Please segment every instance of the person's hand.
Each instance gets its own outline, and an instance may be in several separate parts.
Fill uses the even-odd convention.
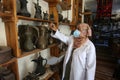
[[[50,29],[54,30],[52,31],[57,31],[57,27],[54,25],[56,24],[50,23],[49,28],[50,26]]]

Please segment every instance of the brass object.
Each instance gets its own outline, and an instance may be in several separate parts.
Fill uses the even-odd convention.
[[[27,27],[27,29],[25,33],[25,37],[26,39],[24,43],[23,47],[25,51],[30,51],[34,49],[34,45],[32,41],[32,34],[29,27]]]
[[[54,16],[53,11],[51,15],[50,13],[50,20],[53,21],[54,21]]]
[[[37,59],[31,60],[34,61],[37,65],[37,66],[35,70],[35,73],[38,75],[42,75],[46,72],[46,68],[45,68],[47,63],[47,59],[42,58],[39,52],[39,57]],[[43,66],[43,61],[45,61],[45,64]]]
[[[42,13],[41,6],[39,6],[39,0],[37,0],[37,4],[35,3],[34,3],[36,11],[35,14],[34,18],[37,18],[42,19]]]
[[[30,27],[34,29],[38,32],[38,29],[32,26],[28,26],[26,32],[25,33],[25,37],[26,39],[23,46],[24,46],[24,50],[29,51],[34,49],[35,47],[34,48],[35,44],[36,43],[33,43],[32,39],[33,41],[32,37],[33,39],[33,34],[30,30]],[[39,36],[39,33],[38,34]],[[37,39],[36,38],[36,40],[37,40]],[[36,42],[36,41],[35,40],[35,42]]]
[[[20,26],[19,32],[20,42],[20,46],[23,51],[30,51],[36,48],[36,46],[35,46],[37,42],[39,34],[39,29],[36,27],[28,25],[20,25],[19,28]]]
[[[38,48],[42,49],[47,48],[48,44],[48,31],[47,26],[46,28],[43,24],[42,26],[37,27],[39,28],[39,36],[38,40],[37,47]]]
[[[27,8],[27,5],[28,1],[26,0],[20,0],[20,12],[16,13],[19,15],[29,17],[32,15],[28,12]]]
[[[42,13],[44,14],[43,20],[49,20],[49,16],[47,12],[47,11]]]

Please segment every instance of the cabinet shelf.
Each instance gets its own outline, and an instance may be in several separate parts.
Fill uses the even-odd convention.
[[[48,22],[49,23],[53,21],[39,19],[35,18],[28,17],[22,16],[17,16],[18,19],[26,20],[30,21],[34,21],[43,22]],[[55,23],[55,22],[54,21],[54,23]]]
[[[27,52],[22,52],[22,56],[21,54],[20,58],[23,57],[27,56],[31,54],[34,54],[43,50],[45,50],[43,49],[37,49]],[[46,48],[45,49],[46,49],[49,48],[56,46],[57,44],[55,44],[57,43],[50,45]]]
[[[59,3],[60,0],[43,0],[47,2],[48,2],[50,8],[49,13],[52,13],[53,10],[54,14],[53,14],[55,17],[54,21],[47,20],[43,20],[41,19],[28,17],[17,15],[17,6],[16,1],[18,0],[2,0],[3,5],[4,9],[5,12],[0,12],[0,16],[5,25],[7,45],[8,45],[13,49],[13,53],[15,57],[16,58],[13,58],[7,62],[6,62],[2,64],[0,64],[0,68],[2,66],[8,66],[15,74],[16,80],[20,80],[20,77],[18,63],[19,65],[18,59],[24,57],[24,56],[28,56],[32,54],[34,54],[40,51],[45,50],[43,49],[36,49],[28,52],[24,52],[19,49],[18,34],[18,27],[15,26],[18,26],[17,23],[19,24],[19,22],[16,22],[20,20],[30,21],[42,23],[42,22],[45,23],[49,23],[47,24],[51,23],[51,22],[56,24],[57,26],[58,24],[58,15],[56,15],[58,12],[56,8],[56,4]],[[59,45],[55,43],[55,44],[50,45],[46,48],[51,48],[49,49],[54,48],[52,47]],[[45,80],[49,80],[47,79],[49,78],[54,74],[49,74]],[[53,49],[54,54],[55,53],[57,52],[56,49]]]
[[[75,26],[75,24],[65,23],[61,23],[58,25],[64,25]]]
[[[11,17],[13,16],[9,13],[6,13],[0,12],[0,17]]]
[[[60,0],[43,0],[49,3],[56,3],[60,2]]]
[[[12,63],[16,61],[16,58],[12,58],[12,59],[6,62],[7,63],[0,64],[0,66],[7,66]]]

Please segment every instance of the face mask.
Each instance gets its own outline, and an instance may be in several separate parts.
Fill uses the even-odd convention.
[[[77,38],[78,37],[80,36],[80,31],[76,29],[73,34],[73,36]]]

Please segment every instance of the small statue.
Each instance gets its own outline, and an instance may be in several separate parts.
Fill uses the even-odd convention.
[[[59,22],[62,22],[63,20],[63,15],[59,13],[58,15],[59,17]]]
[[[16,13],[19,15],[30,17],[31,16],[27,9],[27,5],[28,1],[26,0],[20,0],[20,3],[21,7],[19,8],[21,8],[20,12]]]
[[[45,12],[47,13],[43,12],[44,16],[43,20],[49,20],[49,17],[47,11]]]
[[[41,6],[39,6],[39,0],[37,0],[37,4],[35,3],[34,3],[36,11],[35,14],[34,18],[37,18],[42,19],[42,13]]]
[[[51,15],[50,13],[50,20],[53,21],[54,21],[54,16],[53,11]]]

